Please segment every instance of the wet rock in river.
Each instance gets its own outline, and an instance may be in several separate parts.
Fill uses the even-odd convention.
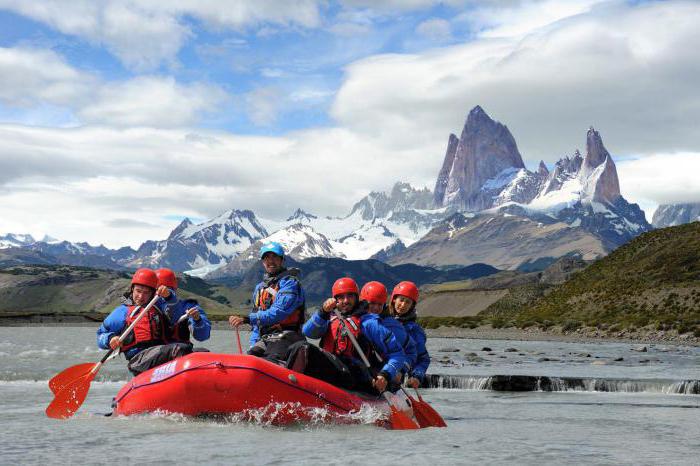
[[[515,348],[507,348],[503,351],[508,352],[519,352],[519,350]]]
[[[465,354],[465,359],[469,361],[470,362],[482,362],[486,360],[479,356],[477,354],[472,352],[473,353],[469,353]]]
[[[490,352],[493,350],[489,347],[483,347],[481,350],[481,351]]]
[[[631,351],[642,352],[647,352],[648,350],[646,346],[640,346],[642,347],[631,348]]]
[[[459,348],[451,347],[446,347],[438,350],[438,352],[460,352],[460,350]]]
[[[624,358],[622,357],[617,357],[619,358],[615,358],[614,361],[617,362],[624,361]]]

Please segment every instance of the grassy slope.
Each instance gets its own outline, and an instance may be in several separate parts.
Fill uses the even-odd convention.
[[[25,266],[0,269],[0,317],[44,315],[66,316],[71,315],[81,315],[93,319],[101,319],[119,304],[121,294],[128,288],[130,280],[126,273],[82,267],[47,265]],[[213,319],[222,319],[242,308],[245,301],[237,300],[226,287],[212,286],[201,280],[191,278],[181,282],[183,286],[178,293],[179,297],[196,299]]]
[[[637,327],[653,325],[660,329],[675,328],[680,332],[697,331],[700,327],[700,221],[689,224],[656,230],[640,236],[575,275],[569,280],[511,317],[521,327],[534,322],[541,325],[560,324],[573,328],[579,325]]]

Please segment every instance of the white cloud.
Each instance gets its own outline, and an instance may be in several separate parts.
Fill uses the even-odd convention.
[[[484,2],[474,2],[473,8],[455,18],[455,22],[465,22],[473,29],[479,32],[482,37],[502,37],[523,36],[534,30],[553,23],[559,20],[589,11],[594,5],[604,3],[609,0],[525,0],[523,1]]]
[[[190,125],[196,122],[203,113],[211,112],[227,102],[227,97],[224,91],[215,86],[198,83],[184,85],[176,83],[172,77],[142,76],[123,82],[104,84],[99,90],[94,101],[82,107],[77,114],[85,123],[96,123],[120,126],[141,126],[174,127]]]
[[[0,230],[44,234],[73,241],[103,242],[112,247],[128,244],[135,246],[148,239],[164,238],[177,222],[163,219],[178,216],[210,218],[229,208],[251,208],[259,215],[277,218],[286,217],[298,207],[325,215],[342,215],[371,189],[385,189],[399,179],[413,182],[420,181],[424,155],[420,147],[385,152],[376,141],[342,129],[309,130],[282,137],[243,137],[214,132],[136,128],[119,130],[103,128],[46,129],[0,125],[0,219],[12,219],[12,223],[0,221]],[[159,225],[157,229],[136,227],[115,228],[114,223],[126,218]]]
[[[332,114],[341,125],[363,134],[374,135],[388,147],[419,144],[436,157],[443,153],[449,130],[459,132],[469,108],[480,103],[491,116],[509,125],[525,158],[533,162],[542,159],[551,162],[585,144],[585,131],[591,123],[600,131],[609,150],[614,154],[646,154],[664,150],[696,150],[700,145],[696,122],[700,119],[700,95],[697,91],[696,78],[700,73],[700,64],[694,52],[700,48],[700,30],[696,27],[700,4],[685,2],[665,2],[637,5],[621,4],[577,16],[534,32],[524,38],[483,39],[462,45],[430,51],[422,54],[395,54],[370,57],[346,67],[346,77],[333,105]]]
[[[421,23],[417,26],[416,31],[419,34],[431,40],[442,41],[449,40],[451,37],[451,28],[450,23],[446,20],[438,18],[432,18]]]
[[[700,171],[700,152],[692,153],[662,153],[634,159],[618,161],[617,166],[622,194],[644,205],[669,204],[695,202],[700,202],[700,182],[698,178]]]
[[[42,121],[40,113],[49,113],[43,120],[49,121],[62,116],[69,125],[96,123],[119,126],[143,126],[166,127],[193,125],[204,115],[230,102],[227,94],[217,86],[196,82],[188,84],[177,83],[174,78],[166,76],[139,76],[124,81],[104,82],[91,74],[72,67],[59,55],[52,51],[24,47],[0,48],[0,102],[8,106],[22,108],[22,120],[30,122],[34,120]],[[66,108],[67,112],[57,111],[55,107]]]
[[[157,68],[161,64],[173,63],[178,52],[192,32],[184,19],[185,15],[196,18],[213,28],[228,28],[241,29],[271,23],[285,26],[294,25],[305,27],[316,27],[320,21],[319,0],[238,0],[234,2],[183,0],[166,2],[151,0],[109,0],[97,2],[89,0],[42,0],[24,1],[0,0],[0,9],[9,10],[41,22],[63,33],[80,37],[96,44],[104,45],[128,67],[138,70],[149,70]]]
[[[91,91],[96,83],[96,79],[86,73],[81,72],[73,68],[64,61],[62,57],[50,50],[21,47],[13,48],[0,48],[0,102],[14,106],[28,107],[43,103],[58,105],[69,105],[84,101]]]

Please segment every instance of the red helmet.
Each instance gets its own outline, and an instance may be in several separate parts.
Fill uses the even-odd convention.
[[[387,290],[385,286],[381,283],[377,281],[370,281],[364,285],[360,293],[360,299],[372,303],[385,304],[387,299]]]
[[[134,274],[131,281],[131,285],[140,284],[151,288],[156,289],[158,285],[158,278],[156,274],[153,270],[146,268],[139,268]]]
[[[174,290],[176,290],[178,286],[177,279],[175,273],[170,269],[166,268],[162,268],[155,271],[158,279],[158,285],[164,285]]]
[[[357,283],[351,278],[347,277],[343,277],[335,281],[332,287],[332,295],[333,297],[344,294],[349,293],[359,294],[359,289]]]
[[[411,299],[414,303],[418,301],[419,293],[418,287],[413,282],[409,281],[403,281],[396,285],[392,292],[391,299],[392,303],[395,297],[395,296],[399,295],[407,297]]]

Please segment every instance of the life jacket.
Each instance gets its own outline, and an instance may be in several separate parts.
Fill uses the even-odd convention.
[[[347,334],[345,327],[336,316],[331,316],[329,331],[323,336],[320,342],[320,347],[324,350],[343,358],[351,359],[357,354],[350,338]],[[361,327],[360,316],[353,315],[344,319],[347,324],[347,329],[352,333],[356,340],[360,337]]]
[[[139,322],[125,339],[121,347],[122,352],[126,353],[130,349],[136,347],[143,349],[165,343],[165,331],[166,327],[163,316],[160,310],[153,306]],[[130,326],[143,309],[139,306],[127,306],[126,327]]]
[[[254,307],[258,310],[266,310],[272,307],[279,290],[279,283],[282,278],[287,277],[299,282],[296,276],[297,269],[290,269],[282,272],[267,283],[267,286],[263,286],[259,287],[254,298]],[[305,320],[305,303],[303,303],[283,320],[267,327],[261,328],[261,335],[269,334],[286,330],[291,330],[300,332]]]
[[[191,343],[190,336],[189,317],[178,324],[172,320],[166,332],[166,339],[168,343]],[[191,299],[186,299],[182,305],[186,311],[187,310],[198,305],[198,301]]]

